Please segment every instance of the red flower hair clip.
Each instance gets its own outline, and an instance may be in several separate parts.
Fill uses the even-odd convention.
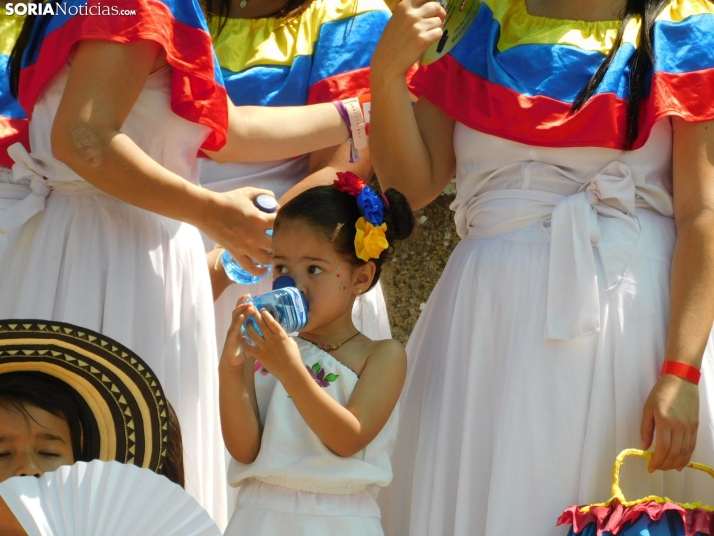
[[[366,185],[365,181],[353,173],[348,171],[346,172],[337,172],[338,179],[334,181],[335,187],[342,192],[346,192],[354,196],[359,195],[362,190]]]

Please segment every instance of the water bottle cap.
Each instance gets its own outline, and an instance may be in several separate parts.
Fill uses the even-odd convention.
[[[287,275],[283,275],[275,279],[272,286],[272,290],[277,290],[288,287],[292,287],[296,289],[296,284],[293,278]],[[300,293],[306,314],[309,312],[309,304],[305,298],[304,294],[301,291]]]
[[[272,289],[275,290],[281,289],[287,287],[295,287],[295,283],[294,279],[287,275],[283,275],[276,278],[273,282]]]
[[[260,210],[267,213],[272,213],[277,210],[278,204],[274,197],[266,194],[262,194],[257,196],[254,202],[255,206]]]

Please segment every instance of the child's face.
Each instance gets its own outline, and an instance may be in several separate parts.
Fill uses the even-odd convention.
[[[74,459],[69,426],[66,420],[31,404],[24,404],[27,415],[17,409],[0,405],[0,482],[15,476],[41,476],[46,472],[53,471],[63,465],[70,465],[74,463]]]
[[[328,241],[320,240],[314,229],[300,221],[292,221],[283,225],[274,233],[273,240],[274,264],[274,277],[287,274],[294,279],[297,287],[305,296],[309,304],[308,323],[304,331],[312,331],[327,325],[343,317],[351,319],[351,307],[358,288],[366,292],[374,274],[374,266],[371,262],[363,266],[354,266],[340,257]]]

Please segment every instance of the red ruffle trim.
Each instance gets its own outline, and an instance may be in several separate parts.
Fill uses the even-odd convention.
[[[120,43],[127,43],[142,40],[151,40],[161,44],[165,51],[168,63],[172,68],[171,106],[174,113],[189,121],[207,126],[212,131],[202,147],[208,150],[218,150],[225,144],[228,119],[227,96],[225,88],[217,81],[210,34],[202,29],[182,23],[175,19],[167,6],[159,0],[124,0],[121,4],[121,9],[136,9],[137,16],[113,16],[109,15],[89,16],[76,15],[46,36],[36,61],[22,70],[20,80],[20,103],[30,118],[35,104],[45,88],[60,71],[68,59],[74,45],[81,40],[99,40]],[[100,0],[89,0],[88,6],[100,4]]]
[[[591,508],[587,513],[582,513],[579,506],[572,506],[565,511],[559,519],[557,525],[572,524],[574,531],[579,534],[591,523],[596,523],[598,536],[606,532],[616,536],[622,531],[628,522],[635,522],[641,515],[645,514],[655,521],[659,521],[666,512],[671,511],[679,513],[682,519],[686,536],[694,536],[698,533],[710,536],[714,536],[714,513],[701,509],[685,509],[678,505],[670,502],[663,504],[652,501],[625,508],[617,500],[613,500],[609,507],[596,506]]]
[[[571,104],[543,96],[528,96],[486,80],[468,71],[448,54],[436,62],[420,69],[412,79],[410,88],[415,95],[425,97],[442,109],[450,117],[472,129],[520,143],[536,146],[553,147],[599,147],[624,150],[626,135],[626,101],[611,93],[596,94],[575,114],[570,114]],[[687,121],[714,121],[714,105],[710,96],[714,93],[714,68],[699,71],[675,74],[658,72],[653,75],[650,96],[644,100],[640,134],[634,145],[635,149],[642,147],[646,142],[655,123],[666,116],[677,116]]]
[[[29,121],[26,119],[13,119],[6,117],[0,117],[0,165],[10,168],[12,168],[14,162],[7,152],[7,148],[11,145],[17,142],[21,142],[29,152],[30,148],[29,139]]]

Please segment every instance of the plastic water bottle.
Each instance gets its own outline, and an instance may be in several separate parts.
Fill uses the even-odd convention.
[[[255,276],[247,271],[229,254],[227,250],[224,250],[221,256],[221,262],[227,275],[233,281],[237,283],[246,285],[255,284],[269,274],[271,265],[265,265],[268,270],[266,273],[260,276]],[[272,213],[276,211],[277,207],[277,201],[273,197],[266,194],[261,194],[255,198],[254,205],[260,210],[267,213]],[[273,232],[272,229],[265,232],[272,236]],[[256,263],[257,268],[263,268],[264,266]]]
[[[246,301],[254,304],[255,308],[259,311],[264,309],[269,312],[288,333],[298,331],[304,328],[308,320],[308,304],[296,287],[288,286],[259,296],[250,298]],[[258,327],[252,315],[245,320],[241,329],[241,335],[246,336],[248,344],[253,344],[245,329],[250,324],[262,337],[262,333]]]

